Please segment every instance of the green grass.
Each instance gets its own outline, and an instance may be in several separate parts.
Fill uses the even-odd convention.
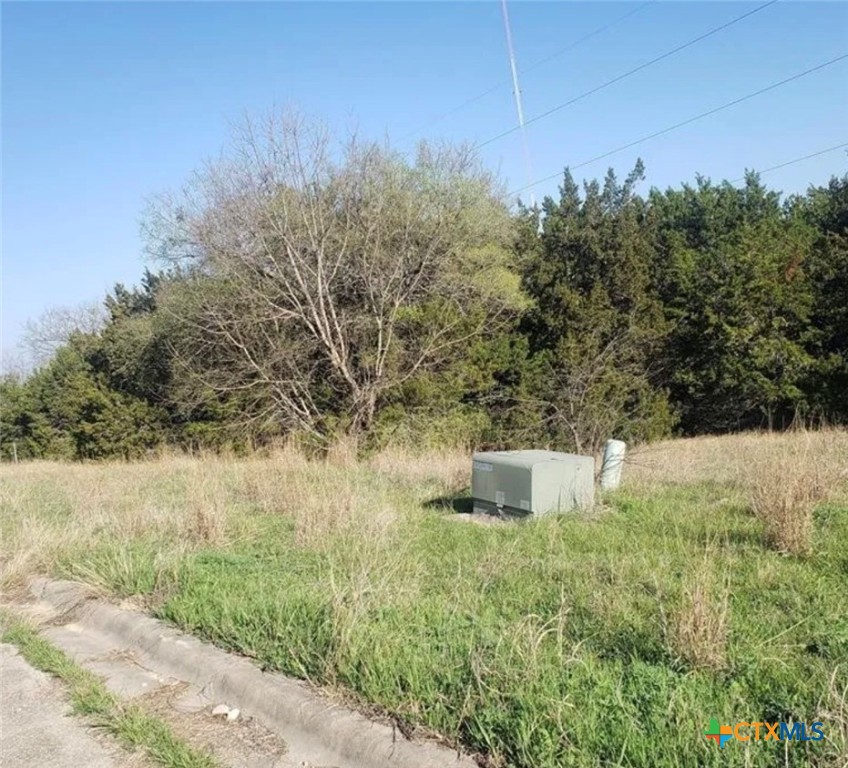
[[[623,766],[654,768],[698,766],[846,768],[848,755],[848,508],[844,500],[818,506],[809,556],[787,556],[772,550],[737,478],[750,458],[804,437],[744,435],[672,442],[628,468],[630,489],[605,500],[605,512],[592,517],[566,516],[492,527],[458,523],[432,500],[451,497],[467,480],[468,456],[440,457],[430,462],[386,454],[378,464],[310,464],[291,454],[241,460],[180,458],[128,465],[23,465],[5,475],[8,513],[0,516],[0,531],[12,544],[6,579],[37,569],[85,581],[122,596],[142,596],[161,618],[269,668],[342,690],[369,709],[376,707],[407,723],[435,731],[488,756],[491,765],[524,768]],[[711,718],[730,725],[739,721],[824,721],[824,742],[729,742],[722,751],[703,737]],[[819,448],[810,455],[845,465],[847,435],[838,454]]]
[[[437,731],[490,756],[493,764],[538,768],[565,766],[843,766],[847,748],[837,720],[848,715],[843,691],[848,683],[848,509],[833,507],[819,510],[815,556],[790,559],[762,547],[760,526],[727,487],[703,485],[659,488],[648,498],[620,494],[599,520],[560,516],[501,528],[460,524],[433,510],[408,519],[390,540],[377,542],[341,535],[312,550],[294,545],[291,525],[283,518],[263,518],[263,535],[224,551],[206,550],[187,555],[173,574],[169,597],[158,610],[159,616],[219,645],[256,659],[262,666],[344,689],[410,723]],[[686,610],[685,591],[694,575],[728,594],[726,642],[717,651],[723,662],[717,670],[696,667],[674,633],[677,617]],[[776,720],[825,721],[826,741],[814,743],[731,743],[721,751],[702,737],[711,717],[724,722]],[[136,571],[131,580],[118,568],[111,586],[118,591],[156,583],[156,553],[143,547],[130,557]],[[109,548],[92,554],[87,565],[109,583]]]
[[[215,768],[218,764],[208,753],[197,750],[178,738],[164,721],[148,714],[138,706],[125,704],[107,690],[101,680],[69,659],[65,654],[24,623],[12,620],[2,639],[17,646],[24,658],[33,666],[62,680],[68,689],[74,713],[84,716],[91,724],[112,734],[128,749],[142,749],[157,763],[168,768]]]

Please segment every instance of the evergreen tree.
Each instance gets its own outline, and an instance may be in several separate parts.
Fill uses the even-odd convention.
[[[755,175],[749,175],[742,190],[725,183],[717,187],[702,178],[694,188],[652,194],[652,214],[658,224],[658,249],[654,271],[670,331],[665,351],[668,385],[685,433],[787,425],[808,403],[801,386],[813,362],[805,347],[812,296],[804,265],[811,245],[811,231],[799,221],[783,214],[777,194],[766,190]]]
[[[543,202],[543,225],[536,254],[525,267],[525,288],[536,303],[525,319],[532,350],[538,357],[535,386],[552,443],[579,451],[597,451],[606,438],[616,435],[629,439],[645,439],[667,433],[673,422],[663,391],[655,385],[661,372],[652,365],[666,329],[661,310],[649,278],[653,246],[646,227],[646,205],[634,192],[636,184],[643,179],[644,170],[640,161],[622,185],[610,169],[602,188],[595,181],[584,185],[583,198],[571,174],[566,170],[558,202],[548,198]]]

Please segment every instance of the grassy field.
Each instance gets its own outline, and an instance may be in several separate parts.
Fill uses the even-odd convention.
[[[478,525],[453,520],[452,501],[467,493],[470,459],[461,453],[420,457],[386,453],[360,463],[341,450],[324,462],[308,462],[293,451],[242,460],[173,458],[134,464],[65,465],[44,463],[2,467],[2,579],[11,591],[36,571],[82,580],[112,595],[131,597],[168,621],[273,668],[337,690],[353,700],[483,753],[491,766],[546,768],[557,766],[846,766],[848,757],[848,432],[779,434],[669,441],[631,454],[624,487],[590,512],[514,524]],[[729,725],[739,721],[824,721],[822,742],[731,742],[721,750],[703,736],[712,718]]]

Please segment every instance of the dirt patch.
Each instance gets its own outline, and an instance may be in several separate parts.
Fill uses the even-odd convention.
[[[167,721],[178,735],[194,745],[208,749],[225,765],[237,768],[286,768],[291,764],[283,759],[288,751],[285,741],[252,719],[240,716],[232,721],[211,714],[212,706],[208,705],[196,712],[181,712],[177,702],[191,692],[189,685],[183,681],[163,686],[139,698],[137,703],[153,714]]]

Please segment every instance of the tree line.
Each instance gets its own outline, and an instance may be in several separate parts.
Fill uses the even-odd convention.
[[[3,457],[84,459],[144,456],[162,446],[246,450],[289,438],[320,451],[341,435],[354,436],[364,450],[392,444],[508,447],[544,445],[590,453],[612,435],[631,441],[763,427],[784,428],[796,421],[848,422],[848,174],[784,200],[751,172],[740,186],[699,178],[676,189],[636,191],[645,176],[641,160],[622,182],[611,169],[602,181],[577,182],[566,169],[558,194],[535,207],[510,207],[503,187],[468,147],[422,143],[413,159],[355,135],[338,142],[324,127],[290,114],[243,125],[226,156],[196,172],[181,191],[159,197],[144,217],[148,254],[155,264],[134,288],[117,285],[105,299],[103,320],[68,326],[28,376],[5,375],[0,382],[0,447]]]

